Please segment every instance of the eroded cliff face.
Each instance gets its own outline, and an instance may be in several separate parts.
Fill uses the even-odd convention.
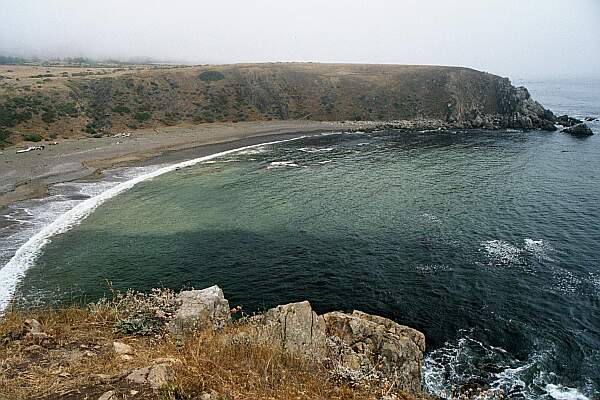
[[[502,78],[494,75],[471,70],[463,69],[449,72],[448,90],[451,94],[452,99],[448,106],[447,122],[467,127],[497,129],[508,128],[528,130],[535,129],[556,130],[554,125],[555,117],[552,112],[533,99],[526,88],[513,86],[508,78]]]
[[[0,92],[0,128],[15,141],[27,134],[73,136],[106,134],[131,129],[190,123],[198,123],[300,119],[335,121],[349,120],[362,121],[407,121],[434,120],[447,127],[478,128],[554,129],[552,113],[533,100],[526,89],[513,87],[508,79],[466,68],[430,66],[324,64],[300,63],[271,63],[148,69],[131,71],[117,70],[81,76],[63,74],[52,77],[50,82],[21,83]]]

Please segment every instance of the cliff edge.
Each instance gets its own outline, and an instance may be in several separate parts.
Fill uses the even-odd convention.
[[[220,288],[213,286],[202,290],[189,290],[176,294],[168,290],[155,290],[146,294],[132,291],[83,307],[7,313],[0,322],[0,398],[21,399],[202,399],[206,400],[320,398],[335,399],[410,400],[429,398],[421,389],[421,374],[425,337],[422,333],[385,318],[356,311],[352,313],[334,312],[319,315],[313,311],[308,301],[280,305],[258,315],[244,315],[239,307],[231,309]]]

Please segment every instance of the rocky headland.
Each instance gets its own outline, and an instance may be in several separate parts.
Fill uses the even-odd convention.
[[[10,311],[0,322],[0,398],[23,399],[202,399],[206,400],[264,398],[406,399],[432,398],[421,391],[421,374],[425,337],[421,332],[382,317],[357,311],[346,313],[336,311],[318,315],[307,301],[281,305],[256,315],[244,315],[239,307],[231,308],[220,287],[214,286],[206,289],[185,291],[177,294],[167,290],[156,290],[149,294],[130,292],[88,306],[26,312]]]
[[[501,129],[505,128],[554,130],[555,116],[532,98],[526,88],[513,86],[509,79],[467,68],[436,66],[339,64],[294,63],[270,63],[171,67],[141,66],[134,68],[100,68],[80,71],[57,66],[43,67],[1,66],[0,73],[4,78],[0,84],[0,140],[6,144],[25,141],[58,140],[71,137],[101,137],[129,130],[201,123],[284,120],[341,121],[382,121],[418,129],[434,127],[466,129],[471,128]]]

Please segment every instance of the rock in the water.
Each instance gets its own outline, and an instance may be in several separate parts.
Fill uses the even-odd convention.
[[[178,296],[178,301],[180,305],[174,317],[169,326],[170,331],[175,335],[181,335],[189,331],[197,329],[211,329],[216,330],[221,329],[229,322],[230,316],[229,302],[225,299],[221,289],[217,285],[201,290],[182,291]]]
[[[600,120],[596,117],[587,117],[586,116],[585,121],[590,122],[596,122]]]
[[[400,325],[388,319],[355,311],[352,315],[339,312],[332,312],[324,315],[327,333],[330,338],[341,340],[330,340],[330,358],[343,367],[355,371],[377,371],[382,378],[395,383],[396,387],[402,390],[413,392],[418,392],[421,388],[421,371],[425,341],[423,334],[411,328]]]
[[[114,400],[116,399],[115,395],[115,391],[111,390],[106,392],[97,399],[100,400]]]
[[[570,117],[567,115],[561,115],[563,116],[556,117],[556,122],[564,127],[571,127],[582,123],[583,121],[577,119],[572,117]]]
[[[170,364],[165,363],[163,364],[157,364],[152,367],[151,368],[147,376],[147,380],[150,386],[155,389],[159,389],[168,383],[173,380],[174,374],[173,370]]]
[[[133,354],[133,348],[130,346],[124,343],[115,341],[114,343],[113,341],[113,350],[118,354],[126,355],[130,355]]]
[[[578,136],[588,136],[593,135],[593,131],[584,123],[581,123],[576,125],[569,128],[564,129],[563,132]]]
[[[302,354],[311,358],[320,358],[325,356],[325,322],[322,316],[318,316],[312,309],[308,300],[303,302],[293,303],[278,306],[267,311],[263,318],[263,325],[260,332],[261,340],[276,344],[284,350],[293,353]]]

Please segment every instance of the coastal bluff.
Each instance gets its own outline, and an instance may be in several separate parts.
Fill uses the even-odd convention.
[[[416,129],[434,126],[463,129],[475,128],[496,129],[510,128],[527,130],[536,129],[554,130],[555,116],[532,98],[526,88],[513,86],[509,79],[463,67],[402,65],[293,63],[245,64],[190,66],[139,66],[135,68],[98,68],[77,72],[56,66],[44,67],[44,75],[32,75],[31,67],[12,66],[2,73],[6,78],[0,89],[0,126],[4,143],[16,143],[26,140],[40,140],[46,138],[100,136],[121,133],[127,130],[202,123],[283,120],[403,122]]]
[[[218,285],[201,290],[190,290],[177,293],[167,290],[155,290],[148,294],[131,291],[90,305],[85,309],[76,307],[41,311],[37,314],[10,312],[0,320],[0,354],[4,360],[0,377],[0,396],[14,392],[14,398],[83,398],[107,400],[126,398],[166,398],[220,400],[240,398],[324,398],[389,400],[434,398],[422,392],[421,379],[425,337],[421,332],[382,317],[357,311],[350,313],[336,311],[318,315],[307,301],[279,305],[262,313],[249,316],[240,313],[241,307],[231,308]],[[71,393],[71,397],[60,397],[61,393]]]

